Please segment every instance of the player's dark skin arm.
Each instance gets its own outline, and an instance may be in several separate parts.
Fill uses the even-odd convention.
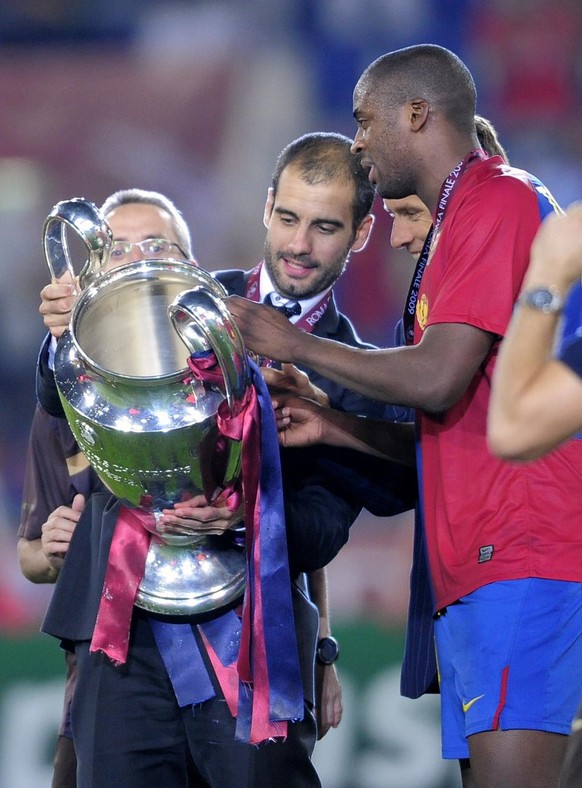
[[[396,462],[411,467],[416,466],[414,424],[410,422],[393,422],[359,416],[355,414],[321,406],[314,402],[301,398],[292,397],[273,400],[275,407],[281,445],[291,448],[308,445],[325,444],[353,449]]]
[[[227,299],[227,304],[241,331],[248,348],[260,355],[306,366],[354,391],[385,402],[418,408],[430,413],[443,413],[459,401],[479,367],[492,347],[494,336],[473,326],[459,323],[446,323],[429,326],[418,345],[376,350],[357,349],[298,330],[281,315],[268,308],[239,297],[233,296]]]

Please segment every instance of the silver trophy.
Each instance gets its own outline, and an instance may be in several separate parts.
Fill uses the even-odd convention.
[[[70,230],[80,237],[88,253],[78,277],[81,292],[55,354],[55,380],[68,422],[79,446],[107,488],[127,505],[156,515],[176,503],[202,493],[210,501],[240,478],[241,469],[241,444],[219,434],[216,411],[225,400],[232,414],[240,409],[251,382],[245,347],[239,332],[222,300],[227,292],[206,271],[189,262],[156,259],[130,263],[105,272],[113,234],[97,207],[83,199],[59,202],[44,221],[43,248],[51,276],[57,280],[66,270],[76,279],[68,241]],[[232,529],[222,536],[153,536],[135,604],[152,612],[176,615],[205,613],[231,604],[242,595],[245,582],[244,529]],[[224,383],[218,386],[195,379],[186,364],[189,354],[213,350],[222,371]]]

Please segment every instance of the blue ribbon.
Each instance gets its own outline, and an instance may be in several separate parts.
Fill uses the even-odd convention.
[[[252,381],[255,386],[260,406],[262,449],[260,486],[261,490],[261,556],[260,567],[266,649],[270,686],[270,711],[272,720],[302,719],[304,703],[293,611],[285,522],[280,455],[276,422],[268,388],[258,366],[251,360]]]
[[[166,623],[150,617],[149,621],[156,643],[172,684],[179,706],[182,707],[203,702],[215,696],[215,691],[209,676],[191,625],[185,624]]]

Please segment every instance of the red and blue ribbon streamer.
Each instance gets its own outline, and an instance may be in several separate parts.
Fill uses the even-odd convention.
[[[255,743],[287,734],[287,722],[303,718],[303,693],[293,612],[285,525],[283,491],[276,424],[268,389],[258,367],[250,360],[252,383],[238,412],[231,413],[226,402],[221,403],[217,420],[219,429],[226,437],[242,441],[242,490],[245,506],[247,577],[241,619],[233,609],[197,626],[197,634],[190,623],[171,623],[150,616],[150,624],[180,706],[195,704],[213,697],[215,692],[199,647],[202,641],[232,713],[237,716],[236,739]],[[150,535],[141,524],[141,518],[153,516],[123,507],[114,532],[99,613],[91,646],[92,651],[101,650],[119,665],[127,660],[132,605],[144,570]],[[209,351],[190,357],[189,366],[194,376],[205,381],[223,383],[222,373],[213,353]],[[239,506],[241,486],[229,491],[228,505],[232,510]]]

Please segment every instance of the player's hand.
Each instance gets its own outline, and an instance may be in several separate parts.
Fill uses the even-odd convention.
[[[240,296],[231,296],[225,299],[225,304],[232,315],[243,337],[246,347],[257,355],[274,360],[294,362],[291,350],[293,342],[298,340],[303,332],[298,329],[281,313],[269,306],[253,302]]]
[[[162,516],[158,518],[157,529],[161,536],[165,535],[192,536],[220,535],[239,524],[243,518],[243,506],[238,507],[235,511],[230,511],[224,498],[218,498],[211,506],[203,495],[198,495],[187,501],[176,503],[173,508],[162,510]]]
[[[75,494],[71,507],[65,506],[60,506],[50,514],[47,520],[43,525],[41,531],[41,548],[51,566],[59,572],[68,549],[71,539],[78,521],[85,507],[85,497],[81,494]]]
[[[317,663],[315,674],[316,700],[315,714],[318,728],[317,738],[321,739],[325,736],[331,727],[337,728],[341,721],[343,712],[341,687],[335,665],[322,665]]]
[[[302,398],[282,396],[273,398],[273,402],[278,432],[279,444],[287,448],[312,445],[324,442],[323,437],[326,424],[324,416],[326,410],[312,400]]]
[[[565,293],[572,284],[582,276],[582,201],[570,205],[564,215],[551,214],[544,220],[533,241],[530,254],[531,262],[525,279],[529,286],[554,284]]]
[[[43,316],[44,323],[54,337],[60,337],[69,324],[72,309],[78,298],[78,291],[77,286],[71,279],[69,274],[65,274],[59,281],[47,285],[40,291],[41,301],[38,312]]]
[[[311,382],[307,374],[290,363],[283,363],[280,370],[273,368],[262,368],[261,371],[272,395],[276,396],[279,394],[288,394],[313,400],[323,407],[329,407],[329,397],[324,391]]]

